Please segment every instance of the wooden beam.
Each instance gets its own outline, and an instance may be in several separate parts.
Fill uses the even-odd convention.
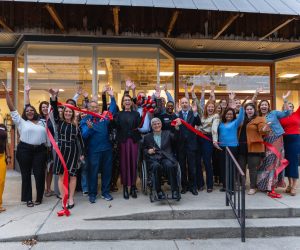
[[[114,22],[115,34],[118,35],[119,35],[119,14],[120,8],[118,7],[114,7],[113,10],[113,16]]]
[[[236,20],[240,15],[241,14],[236,14],[232,16],[228,18],[228,19],[224,24],[220,31],[213,37],[214,40],[220,37],[221,34]]]
[[[175,11],[174,11],[172,16],[170,20],[169,27],[168,25],[168,30],[166,36],[167,37],[169,37],[174,27],[176,22],[179,15],[179,11],[177,10]]]
[[[4,18],[2,17],[0,17],[0,26],[2,26],[4,30],[4,31],[12,33],[14,32],[6,23]]]
[[[288,19],[284,22],[276,27],[264,36],[259,38],[260,41],[263,40],[268,37],[272,34],[277,31],[291,22],[297,18],[290,18]]]
[[[56,11],[54,7],[48,4],[45,7],[56,24],[62,33],[66,32],[65,31],[65,27],[64,29],[63,23],[61,19]]]

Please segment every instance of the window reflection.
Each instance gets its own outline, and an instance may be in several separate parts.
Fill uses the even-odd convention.
[[[28,45],[28,81],[31,87],[30,100],[32,105],[37,107],[41,101],[49,99],[48,89],[53,88],[60,89],[59,99],[63,101],[74,96],[78,88],[80,87],[90,93],[92,92],[92,76],[90,72],[92,68],[92,48],[89,46],[54,45],[53,45]],[[23,65],[18,65],[18,69],[21,80],[25,75],[22,73]],[[24,82],[20,80],[19,91],[23,91],[24,87]],[[82,103],[82,97],[79,97],[78,104]]]
[[[220,65],[189,65],[179,64],[179,91],[184,93],[183,84],[192,85],[193,83],[197,86],[204,84],[208,85],[212,83],[216,84],[216,93],[228,93],[232,91],[240,93],[254,93],[257,88],[262,87],[263,89],[263,93],[270,93],[270,66],[244,66],[236,65],[238,66]]]
[[[282,95],[288,91],[291,90],[291,95],[289,96],[289,100],[293,103],[296,108],[300,101],[300,57],[296,57],[289,59],[280,61],[275,63],[276,73],[276,105],[277,109],[281,109],[281,108],[283,104]]]

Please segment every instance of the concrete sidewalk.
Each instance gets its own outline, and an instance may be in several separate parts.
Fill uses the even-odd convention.
[[[217,186],[213,193],[200,192],[198,196],[194,196],[189,193],[182,196],[181,202],[169,201],[150,203],[149,197],[139,193],[137,199],[123,200],[121,191],[113,194],[115,200],[108,202],[100,198],[94,204],[90,204],[87,197],[83,197],[81,193],[77,193],[75,200],[75,207],[71,210],[72,214],[70,217],[58,217],[55,213],[61,209],[60,201],[54,197],[44,198],[42,205],[29,208],[20,202],[21,178],[19,173],[8,171],[4,196],[4,205],[8,210],[0,215],[0,241],[19,241],[33,237],[43,241],[61,240],[114,239],[178,239],[194,238],[198,236],[202,238],[234,238],[239,236],[239,227],[230,207],[226,207],[224,193],[219,192]],[[253,196],[246,195],[247,223],[247,237],[264,237],[269,235],[281,236],[276,228],[280,228],[287,233],[282,236],[300,236],[300,218],[295,218],[300,216],[300,194],[294,197],[284,194],[282,199],[271,199],[261,192]],[[212,235],[212,231],[219,229],[219,235]],[[261,228],[264,233],[257,233],[255,228]],[[276,220],[277,216],[281,218]]]

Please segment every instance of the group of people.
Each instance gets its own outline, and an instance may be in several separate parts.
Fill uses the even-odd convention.
[[[112,88],[105,85],[102,94],[103,107],[101,112],[97,99],[89,99],[87,93],[81,89],[63,105],[58,102],[59,90],[49,89],[50,101],[40,102],[39,112],[30,103],[30,86],[25,86],[25,106],[21,116],[14,106],[4,82],[2,84],[12,119],[19,133],[19,142],[16,157],[20,167],[22,179],[22,191],[21,200],[31,207],[41,204],[44,196],[50,196],[54,193],[51,189],[51,183],[54,175],[55,192],[58,197],[63,197],[66,191],[63,180],[64,167],[53,146],[52,137],[63,157],[69,174],[69,184],[68,209],[75,207],[74,194],[77,185],[81,186],[83,194],[88,196],[90,203],[95,203],[98,195],[98,173],[101,173],[101,197],[108,201],[113,199],[111,192],[118,191],[117,182],[120,175],[124,199],[137,198],[137,182],[138,161],[144,159],[152,176],[152,184],[157,194],[158,199],[166,199],[161,180],[163,174],[171,186],[172,198],[177,200],[188,191],[195,195],[204,190],[211,193],[215,184],[223,185],[219,191],[226,191],[226,174],[225,167],[226,146],[230,149],[245,173],[248,166],[250,181],[249,195],[255,194],[257,190],[266,191],[272,198],[280,198],[279,194],[273,190],[277,187],[285,187],[284,176],[288,177],[288,186],[284,191],[292,196],[296,195],[300,147],[300,107],[294,113],[294,105],[287,100],[290,92],[283,96],[284,105],[281,111],[271,110],[269,100],[255,101],[261,89],[257,89],[252,99],[241,102],[234,93],[229,93],[229,98],[216,101],[213,83],[211,89],[209,100],[205,100],[205,86],[202,86],[200,99],[195,93],[195,85],[191,87],[190,94],[185,84],[185,96],[179,100],[175,111],[175,102],[168,90],[164,89],[167,99],[161,96],[161,90],[159,86],[150,98],[143,92],[136,93],[135,83],[127,79],[126,87],[121,103],[121,109],[117,105]],[[5,175],[5,161],[10,160],[6,142],[7,138],[5,126],[0,125],[0,212],[5,210],[2,206],[2,197]],[[36,198],[33,203],[31,177],[32,170],[36,184]],[[83,107],[77,108],[77,100],[80,94],[84,97]],[[282,172],[282,161],[285,157],[289,161],[288,165]],[[191,128],[199,130],[204,136],[198,136]],[[76,182],[80,173],[80,184]],[[107,94],[110,98],[110,102],[107,101]],[[179,170],[181,178],[177,178]],[[205,181],[203,171],[205,169]]]

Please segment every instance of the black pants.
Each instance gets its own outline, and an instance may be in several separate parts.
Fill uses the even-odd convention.
[[[153,161],[148,161],[147,164],[151,170],[151,171],[153,175],[153,185],[156,190],[157,191],[161,191],[161,180],[162,176],[167,176],[171,186],[171,190],[174,191],[178,191],[179,187],[177,181],[177,164],[166,158],[162,158],[161,160]]]
[[[32,200],[32,192],[31,175],[32,170],[35,178],[37,194],[36,201],[41,202],[43,197],[45,184],[45,170],[47,158],[47,151],[45,145],[36,146],[20,142],[17,147],[16,157],[18,161],[20,167],[22,179],[22,188],[21,201],[26,202]]]
[[[247,155],[241,154],[238,157],[238,162],[245,174],[246,176],[246,165],[248,165],[250,181],[250,187],[251,189],[255,189],[256,188],[257,174],[257,169],[260,164],[262,159],[262,155],[258,153],[257,154],[253,153],[248,153]]]
[[[120,171],[120,165],[119,152],[119,148],[114,146],[112,152],[112,173],[111,182],[111,186],[117,186],[117,182],[119,177]]]
[[[220,162],[221,166],[220,171],[221,169],[221,175],[220,177],[223,184],[223,188],[226,188],[226,147],[221,147],[222,149],[221,153],[221,157]],[[236,147],[229,146],[228,148],[230,149],[234,157],[237,159],[238,153],[238,149],[237,145]],[[233,186],[228,188],[233,189]],[[231,176],[232,178],[233,180],[233,176]],[[231,184],[233,185],[233,183]]]
[[[178,152],[178,160],[180,165],[181,171],[181,184],[183,189],[195,189],[197,188],[195,174],[196,176],[196,159],[197,151],[189,151],[185,149],[184,149]]]

